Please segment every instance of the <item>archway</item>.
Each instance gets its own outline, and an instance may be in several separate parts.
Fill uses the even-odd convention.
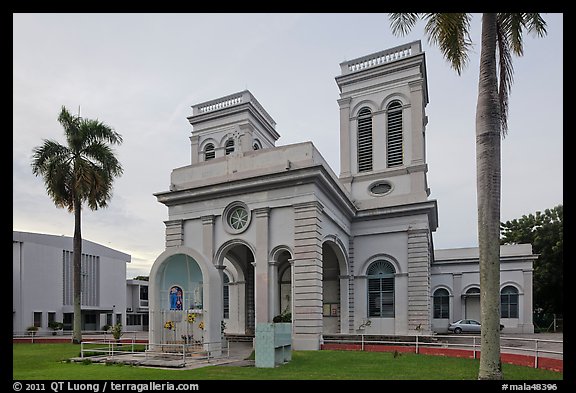
[[[463,296],[464,298],[464,319],[472,319],[480,321],[480,289],[477,287],[472,287],[467,290]]]
[[[171,344],[190,344],[194,342],[201,343],[205,341],[204,332],[204,287],[204,277],[201,267],[193,257],[184,253],[176,253],[166,257],[161,263],[153,268],[150,279],[153,288],[152,299],[154,304],[150,312],[155,322],[155,331],[154,343]]]
[[[276,257],[275,263],[277,270],[277,275],[278,279],[277,286],[277,293],[274,297],[275,306],[273,312],[274,316],[282,314],[292,313],[292,270],[290,262],[291,256],[290,252],[287,250],[281,250]]]
[[[346,276],[347,272],[345,252],[340,243],[335,239],[328,239],[322,245],[322,283],[323,305],[323,334],[348,333],[348,288]]]
[[[234,240],[223,245],[217,253],[217,257],[218,265],[231,273],[237,280],[232,282],[234,288],[228,292],[229,310],[227,328],[226,332],[238,334],[254,335],[255,329],[255,292],[254,253],[251,247],[247,244],[238,240]]]

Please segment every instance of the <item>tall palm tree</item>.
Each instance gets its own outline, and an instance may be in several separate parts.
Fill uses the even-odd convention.
[[[481,355],[478,379],[502,379],[502,371],[500,358],[500,291],[500,251],[499,247],[500,221],[501,170],[501,140],[507,132],[508,99],[513,77],[512,54],[523,56],[522,38],[524,30],[542,37],[546,34],[545,22],[538,13],[486,13],[482,15],[481,46],[476,122],[477,200],[479,253],[481,320]],[[438,45],[443,55],[460,76],[468,61],[468,51],[472,44],[469,32],[472,16],[465,13],[394,13],[389,15],[393,33],[403,35],[410,31],[419,19],[426,20],[425,31],[430,43]]]
[[[86,119],[73,115],[63,106],[57,121],[63,126],[67,145],[62,145],[55,141],[43,139],[43,145],[33,149],[32,168],[34,175],[43,177],[47,192],[58,208],[64,208],[74,213],[75,221],[73,248],[73,297],[74,307],[73,342],[78,344],[82,341],[81,318],[81,257],[82,253],[81,214],[82,205],[86,203],[91,210],[106,207],[112,195],[112,185],[114,178],[121,175],[123,170],[112,149],[108,144],[122,144],[122,136],[108,126],[97,120]]]

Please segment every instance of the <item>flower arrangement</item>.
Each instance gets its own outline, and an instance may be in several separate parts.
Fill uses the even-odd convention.
[[[204,321],[201,321],[198,326],[202,331],[204,328]]]
[[[193,324],[195,322],[196,316],[195,314],[191,313],[190,312],[187,316],[187,322]]]
[[[164,327],[165,328],[169,330],[171,330],[175,328],[175,325],[173,321],[170,320],[165,322]]]

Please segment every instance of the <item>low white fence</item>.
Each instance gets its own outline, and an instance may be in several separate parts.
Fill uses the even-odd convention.
[[[359,349],[364,351],[368,345],[404,346],[413,347],[415,353],[420,353],[420,348],[445,348],[467,350],[472,351],[474,359],[477,359],[481,351],[480,335],[431,335],[397,336],[385,340],[377,339],[382,336],[375,335],[343,335],[332,335],[328,338],[323,339],[323,344],[346,344],[359,345]],[[544,357],[563,360],[563,341],[545,339],[501,336],[501,353],[509,353],[522,354],[534,357],[534,368],[538,368],[539,360]]]
[[[121,342],[109,340],[81,341],[80,359],[89,359],[95,357],[105,357],[107,361],[113,362],[117,357],[121,356],[125,359],[128,354],[133,361],[145,361],[162,359],[162,361],[181,360],[179,364],[184,365],[189,362],[201,360],[208,361],[218,358],[229,357],[230,353],[229,342],[225,345],[221,342],[187,343],[178,343],[144,344],[139,342],[135,339],[129,340],[124,340]]]

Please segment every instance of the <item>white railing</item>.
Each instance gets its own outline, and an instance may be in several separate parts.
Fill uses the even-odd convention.
[[[230,349],[228,341],[224,346],[221,341],[215,342],[193,343],[176,343],[144,344],[140,343],[135,340],[119,342],[115,340],[99,340],[95,341],[81,341],[81,359],[89,359],[95,357],[104,357],[107,362],[122,361],[122,357],[129,356],[132,361],[139,359],[143,361],[155,360],[160,358],[164,361],[168,359],[172,359],[176,361],[180,360],[179,365],[185,365],[192,361],[197,361],[201,360],[209,362],[214,359],[227,358],[230,356]],[[144,346],[139,350],[135,349],[139,346]]]
[[[251,103],[257,110],[268,122],[272,128],[275,128],[276,123],[256,99],[248,90],[244,90],[244,91],[226,96],[192,106],[193,112],[193,116],[199,115],[222,109],[231,107],[245,103]]]
[[[13,331],[13,339],[25,339],[30,340],[33,344],[35,339],[48,338],[60,338],[64,337],[73,340],[73,330],[59,330],[55,332],[46,330],[40,330],[33,333],[26,331]],[[97,331],[85,331],[82,331],[83,338],[88,338],[102,340],[113,340],[112,332],[99,330]],[[147,340],[148,336],[148,332],[142,331],[123,331],[121,339],[124,340]]]
[[[342,334],[337,338],[327,339],[323,339],[323,344],[348,344],[359,345],[362,351],[366,350],[366,345],[377,345],[400,346],[414,347],[414,353],[420,353],[420,349],[424,347],[433,348],[447,348],[467,350],[471,350],[473,354],[473,358],[476,360],[481,352],[480,336],[468,335],[456,335],[452,336],[446,335],[430,335],[398,336],[398,339],[382,340],[374,339],[380,335],[369,335],[365,334],[357,335],[346,335]],[[563,359],[563,341],[559,340],[536,339],[517,337],[501,336],[501,353],[513,353],[518,352],[534,356],[534,368],[538,368],[540,359],[544,357],[549,358]],[[511,345],[514,343],[521,343],[518,345]]]
[[[408,57],[421,52],[421,45],[420,41],[415,41],[410,43],[392,48],[379,52],[341,63],[341,71],[343,75],[346,74],[362,70],[401,59]]]
[[[201,113],[211,112],[212,111],[240,104],[243,102],[243,95],[239,95],[231,97],[226,97],[219,101],[209,103],[198,107],[198,111]]]

